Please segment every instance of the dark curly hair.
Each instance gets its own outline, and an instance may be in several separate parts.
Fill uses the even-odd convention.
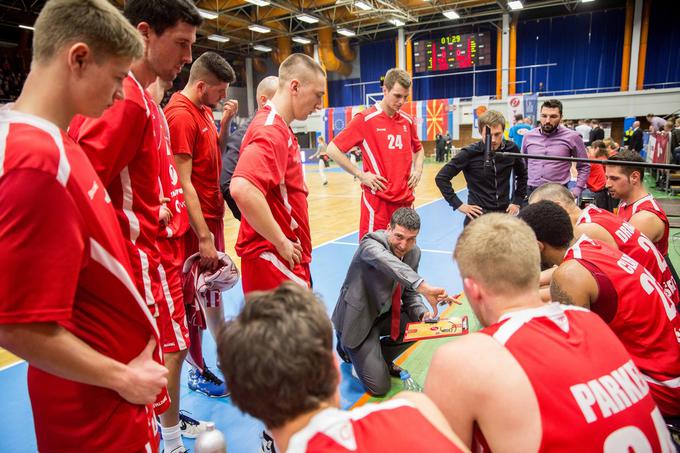
[[[546,243],[554,247],[568,247],[573,239],[573,229],[570,217],[562,207],[552,201],[542,200],[527,206],[519,212],[518,217],[523,220],[531,227],[535,234],[538,241]]]

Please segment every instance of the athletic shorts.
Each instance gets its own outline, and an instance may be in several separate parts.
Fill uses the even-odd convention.
[[[407,203],[401,202],[396,203],[390,202],[376,196],[369,191],[363,191],[361,200],[361,204],[359,234],[359,241],[367,233],[387,228],[392,214],[399,208],[404,207],[412,207],[412,202]]]
[[[225,252],[223,219],[205,219],[205,220],[210,231],[214,237],[214,243],[215,247],[218,252]],[[199,241],[192,228],[190,229],[184,235],[184,253],[185,258],[188,258],[199,251]],[[208,303],[209,307],[216,307],[221,305],[221,295]],[[187,278],[191,278],[189,273]]]
[[[182,290],[182,268],[184,248],[184,242],[181,238],[159,238],[157,242],[161,257],[161,264],[158,270],[160,281],[161,294],[157,301],[159,316],[157,320],[161,338],[162,350],[165,354],[185,350],[189,347],[189,336]]]
[[[283,281],[291,281],[307,288],[311,288],[311,277],[309,264],[296,264],[292,270],[287,263],[276,252],[263,252],[258,257],[252,258],[243,258],[241,262],[241,271],[243,291],[245,295],[253,291],[262,291],[276,289]]]

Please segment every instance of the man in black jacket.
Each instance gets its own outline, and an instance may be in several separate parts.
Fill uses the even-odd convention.
[[[604,131],[600,126],[599,121],[600,120],[594,119],[591,122],[591,130],[589,134],[589,141],[586,145],[592,145],[592,143],[598,140],[604,140],[605,136]]]
[[[221,150],[222,154],[222,168],[220,178],[220,186],[223,197],[235,218],[240,221],[241,217],[240,211],[230,194],[230,184],[239,156],[241,144],[247,130],[253,118],[254,114],[246,121],[239,126],[237,130],[232,133],[227,140],[225,148]],[[266,102],[273,97],[277,89],[278,83],[278,77],[274,76],[267,76],[258,85],[256,91],[256,97],[259,108],[263,107]]]
[[[629,149],[639,152],[643,149],[643,132],[640,126],[640,122],[636,120],[633,124],[633,132],[629,140],[628,145]]]
[[[478,122],[482,140],[465,147],[440,170],[435,179],[438,187],[443,196],[452,207],[465,215],[464,226],[473,219],[487,212],[505,212],[516,215],[526,195],[527,183],[527,169],[522,159],[494,156],[493,152],[498,151],[520,153],[514,142],[502,140],[506,120],[500,112],[489,110],[480,117]],[[452,188],[451,180],[462,171],[468,184],[468,203],[463,203]],[[485,132],[486,126],[490,127],[492,156],[486,163],[484,154]]]

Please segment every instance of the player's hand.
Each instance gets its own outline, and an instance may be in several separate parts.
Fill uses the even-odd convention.
[[[384,190],[386,188],[387,180],[385,177],[368,172],[362,172],[358,176],[362,184],[374,191]]]
[[[168,371],[166,367],[160,364],[153,359],[153,352],[156,346],[156,342],[152,337],[142,352],[135,358],[127,364],[127,378],[122,382],[120,388],[116,389],[119,395],[127,401],[133,404],[150,404],[154,402],[156,397],[167,384],[167,379]]]
[[[473,219],[482,215],[483,211],[481,207],[476,205],[471,205],[464,203],[457,209],[471,219]]]
[[[437,319],[438,315],[438,313],[433,313],[428,311],[424,313],[421,319],[421,322],[426,322],[429,320],[433,320]]]
[[[219,266],[219,260],[216,248],[215,247],[212,235],[204,239],[199,240],[199,248],[200,262],[199,266],[201,270],[205,270],[212,271],[216,270]]]
[[[418,185],[422,175],[422,171],[416,171],[414,170],[409,177],[408,184],[409,189],[413,189]]]
[[[520,206],[515,204],[510,204],[506,210],[507,213],[511,215],[516,216],[518,213],[520,209]]]
[[[159,212],[159,223],[162,225],[167,225],[172,217],[173,215],[169,208],[168,209],[166,204],[171,201],[169,198],[161,197],[161,206]]]
[[[221,124],[223,126],[229,123],[236,115],[238,111],[238,100],[230,99],[224,103],[222,115]]]
[[[301,263],[302,253],[302,248],[299,239],[294,242],[286,238],[280,245],[276,247],[277,251],[280,255],[288,264],[291,270],[295,267],[295,265]]]

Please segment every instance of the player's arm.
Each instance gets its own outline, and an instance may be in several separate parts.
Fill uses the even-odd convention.
[[[657,242],[663,237],[665,230],[665,223],[660,218],[650,211],[639,211],[630,218],[629,223],[632,225],[645,235],[649,239],[653,242]]]
[[[586,185],[590,170],[590,164],[583,162],[576,162],[577,177],[576,186],[571,190],[575,197],[580,196]],[[572,150],[572,156],[579,158],[588,158],[585,145],[578,137],[575,141],[574,147]]]
[[[414,154],[413,163],[411,173],[408,180],[408,187],[412,189],[417,186],[422,176],[424,160],[424,150],[421,145],[420,150]]]
[[[513,166],[515,179],[514,184],[515,188],[512,203],[520,207],[526,197],[528,181],[528,173],[526,164],[524,159],[514,159]]]
[[[152,404],[163,387],[167,385],[167,368],[153,360],[152,354],[156,344],[154,340],[150,341],[142,352],[128,364],[124,364],[100,353],[56,323],[46,323],[8,324],[0,325],[0,346],[29,362],[33,366],[51,374],[70,380],[90,385],[107,388],[117,392],[123,398],[132,404]]]
[[[471,218],[475,218],[483,213],[481,207],[464,203],[457,195],[454,189],[451,180],[457,175],[468,165],[469,159],[469,152],[464,148],[458,155],[454,157],[440,169],[435,178],[435,182],[440,192],[449,205],[455,210],[459,211]]]
[[[358,166],[353,164],[346,156],[344,152],[340,150],[333,140],[332,142],[328,144],[326,152],[330,158],[346,171],[359,179],[363,185],[373,190],[384,190],[386,187],[387,179],[382,176],[360,170]]]
[[[588,236],[589,238],[598,240],[604,242],[615,249],[618,249],[618,245],[614,239],[608,231],[600,225],[592,223],[584,223],[574,226],[574,237],[577,238],[584,234]]]
[[[197,192],[191,180],[193,158],[189,155],[185,154],[175,154],[175,162],[183,192],[190,223],[190,224],[199,241],[200,266],[205,269],[213,270],[219,266],[217,251],[214,244],[214,239],[207,224],[203,215]]]
[[[442,413],[429,397],[422,393],[408,392],[402,392],[398,394],[398,398],[411,402],[422,415],[426,419],[443,435],[447,438],[463,452],[471,451],[464,445],[462,441],[453,431]]]
[[[258,187],[245,178],[240,176],[235,176],[232,180],[230,189],[232,196],[236,202],[243,216],[254,230],[268,241],[273,244],[277,251],[289,265],[291,269],[301,261],[302,251],[299,241],[293,242],[287,238],[276,221],[266,200],[265,196]]]
[[[570,260],[563,263],[554,271],[550,287],[551,300],[557,302],[567,305],[574,305],[586,308],[590,308],[591,302],[597,300],[599,290],[596,281],[590,272],[582,265],[575,260]]]

